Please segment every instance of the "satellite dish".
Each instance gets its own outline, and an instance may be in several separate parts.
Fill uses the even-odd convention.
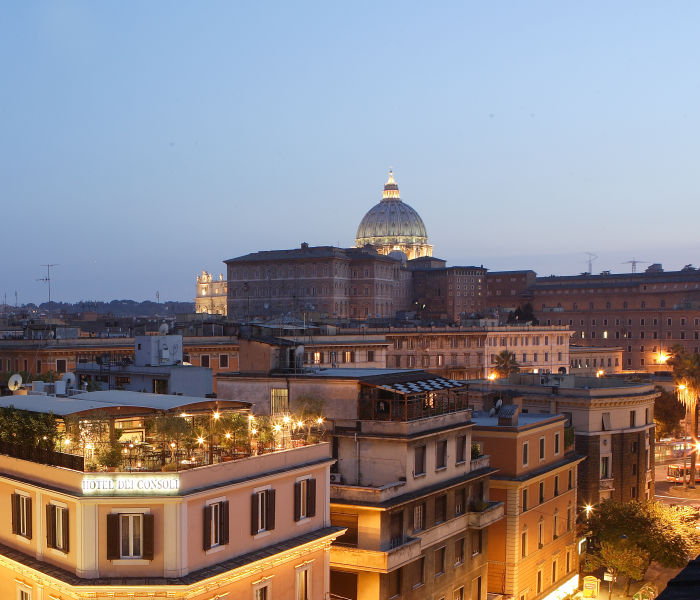
[[[164,336],[168,334],[169,332],[169,327],[167,323],[164,323],[160,325],[159,330],[159,334]]]
[[[495,406],[495,408],[498,409],[502,406],[503,402],[501,398],[500,398],[496,401]]]
[[[13,374],[8,381],[8,387],[10,391],[16,391],[20,389],[22,385],[22,378],[20,374]]]
[[[489,411],[489,416],[491,417],[495,416],[496,412],[495,408],[491,408]]]
[[[65,381],[66,388],[71,388],[75,386],[76,380],[76,376],[74,373],[70,372],[65,372],[61,377],[61,381]]]

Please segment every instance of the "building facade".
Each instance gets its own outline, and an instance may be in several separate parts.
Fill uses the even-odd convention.
[[[655,372],[669,370],[666,364],[671,347],[678,345],[690,353],[700,352],[700,271],[690,268],[673,272],[662,272],[657,265],[653,270],[642,273],[589,275],[537,278],[535,285],[528,289],[525,295],[530,299],[541,324],[569,325],[573,331],[572,344],[602,347],[621,347],[623,351],[623,369]]]
[[[537,600],[548,597],[564,597],[578,588],[579,556],[576,531],[577,499],[577,468],[585,457],[576,455],[572,446],[566,448],[565,437],[566,418],[560,415],[534,414],[520,414],[520,408],[513,405],[502,405],[497,415],[491,416],[484,412],[475,414],[473,437],[483,451],[491,456],[492,465],[500,470],[491,477],[491,498],[505,502],[505,518],[490,528],[488,592],[519,600]]]
[[[196,282],[195,313],[202,313],[222,315],[227,315],[227,282],[225,281],[222,273],[218,274],[218,279],[215,279],[213,274],[203,270],[201,274],[197,275]]]
[[[578,505],[593,505],[607,499],[622,501],[650,499],[654,497],[654,400],[659,394],[653,384],[629,383],[619,379],[563,375],[515,374],[504,380],[470,384],[470,396],[474,406],[488,410],[497,398],[506,397],[510,403],[517,404],[524,413],[563,414],[572,429],[567,435],[575,435],[575,453],[589,457],[578,467]]]
[[[328,506],[328,473],[331,462],[329,444],[319,444],[176,473],[87,473],[0,455],[0,508],[5,516],[0,524],[0,596],[28,600],[107,598],[169,598],[199,600],[222,598],[325,600],[329,592],[328,566],[331,543],[342,530],[331,527]]]

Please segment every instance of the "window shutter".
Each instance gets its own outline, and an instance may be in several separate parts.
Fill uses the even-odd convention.
[[[203,548],[205,551],[211,549],[211,529],[212,509],[211,505],[204,506],[203,517]]]
[[[275,490],[270,488],[267,492],[267,509],[266,530],[273,530],[275,527]]]
[[[107,514],[107,560],[116,560],[120,558],[119,522],[120,514]]]
[[[32,521],[32,502],[31,498],[27,498],[26,503],[26,538],[31,539],[33,534]]]
[[[12,530],[13,534],[19,534],[19,495],[14,493],[11,496],[11,508]]]
[[[62,512],[63,540],[62,549],[65,553],[69,553],[69,512],[66,508]]]
[[[229,543],[229,501],[221,502],[220,511],[220,543],[224,545]]]
[[[154,515],[150,514],[143,514],[143,537],[142,558],[146,560],[154,560]]]
[[[251,535],[257,535],[258,531],[258,493],[253,493],[251,497]]]
[[[315,516],[316,508],[316,478],[310,478],[307,483],[307,517],[311,517]]]
[[[301,482],[295,482],[294,487],[294,520],[295,522],[300,520],[301,512]]]
[[[55,548],[55,507],[50,504],[46,504],[46,526],[47,548]]]

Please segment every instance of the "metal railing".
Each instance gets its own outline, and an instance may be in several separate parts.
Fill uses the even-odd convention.
[[[16,444],[8,442],[0,441],[0,454],[4,454],[8,456],[41,464],[66,468],[78,471],[84,471],[84,460],[83,456],[76,455],[38,448],[32,445]]]

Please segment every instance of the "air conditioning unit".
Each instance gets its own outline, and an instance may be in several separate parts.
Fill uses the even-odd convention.
[[[342,479],[340,474],[338,473],[330,473],[330,483],[333,484],[340,484],[342,483]]]

